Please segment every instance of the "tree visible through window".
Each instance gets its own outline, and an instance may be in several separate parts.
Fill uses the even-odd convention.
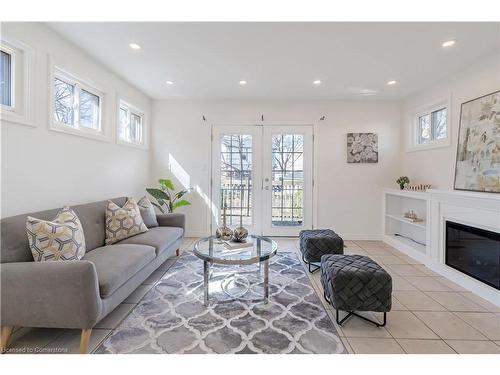
[[[417,140],[418,144],[423,145],[431,143],[435,141],[440,140],[447,138],[447,108],[442,108],[418,116],[417,129]]]
[[[101,97],[97,92],[77,81],[63,76],[56,75],[54,78],[53,104],[54,102],[54,119],[57,124],[76,129],[101,132],[101,111],[102,101]]]

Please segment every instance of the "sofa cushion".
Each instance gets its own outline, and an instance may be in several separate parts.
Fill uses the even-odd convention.
[[[102,298],[108,297],[128,280],[156,257],[155,250],[152,246],[140,245],[118,244],[120,245],[109,245],[98,248],[86,254],[83,259],[94,263],[96,269],[100,292]]]
[[[121,240],[140,233],[147,232],[147,228],[143,221],[139,208],[134,198],[130,197],[122,208],[120,207],[110,200],[106,209],[106,239],[105,241],[106,245],[113,244]]]
[[[147,196],[143,196],[137,203],[138,206],[145,225],[148,227],[146,228],[158,227],[159,225],[156,216],[155,208]]]
[[[83,229],[80,220],[71,208],[66,206],[61,209],[53,220],[49,221],[28,216],[26,223],[26,229],[31,250],[35,261],[46,261],[79,260],[85,255],[85,239]]]
[[[154,228],[150,228],[148,232],[137,235],[126,239],[119,242],[119,244],[142,244],[152,246],[155,248],[157,255],[161,253],[176,241],[182,237],[183,233],[183,229],[176,227],[156,227]]]

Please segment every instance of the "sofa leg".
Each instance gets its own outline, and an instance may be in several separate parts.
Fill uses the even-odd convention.
[[[80,354],[86,354],[88,350],[88,346],[92,330],[92,328],[87,328],[89,329],[82,329],[81,335],[80,346]]]
[[[176,252],[176,253],[177,258],[180,254],[180,249],[177,249]]]
[[[7,350],[8,344],[13,330],[13,326],[3,326],[1,332],[1,337],[0,352],[3,353]]]

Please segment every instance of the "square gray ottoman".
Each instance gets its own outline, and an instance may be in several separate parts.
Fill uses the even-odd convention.
[[[353,315],[368,321],[380,327],[386,325],[386,313],[391,310],[392,300],[392,278],[381,266],[367,256],[357,255],[326,255],[321,258],[321,283],[323,287],[325,299],[336,309],[336,319],[339,326],[347,319]],[[384,312],[383,323],[373,321],[355,313],[355,311],[361,311]],[[348,312],[348,315],[339,321],[339,309]]]
[[[343,239],[330,229],[315,229],[313,230],[303,230],[299,232],[300,246],[300,250],[302,254],[302,258],[305,263],[308,264],[309,272],[312,273],[320,269],[318,265],[312,264],[321,262],[321,257],[326,254],[343,254],[344,248]]]

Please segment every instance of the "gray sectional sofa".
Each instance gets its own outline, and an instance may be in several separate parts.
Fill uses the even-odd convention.
[[[105,212],[108,201],[101,201],[70,207],[76,212],[84,229],[86,244],[86,254],[81,261],[34,262],[28,243],[26,231],[26,217],[31,216],[46,220],[52,220],[60,209],[55,209],[10,217],[1,220],[1,250],[0,254],[1,292],[2,351],[7,345],[13,326],[82,329],[80,352],[86,352],[92,328],[135,290],[142,283],[168,258],[176,254],[183,240],[185,219],[183,214],[169,214],[156,216],[160,226],[151,228],[147,232],[134,236],[112,245],[105,246]],[[110,199],[121,207],[126,201],[125,197]]]

